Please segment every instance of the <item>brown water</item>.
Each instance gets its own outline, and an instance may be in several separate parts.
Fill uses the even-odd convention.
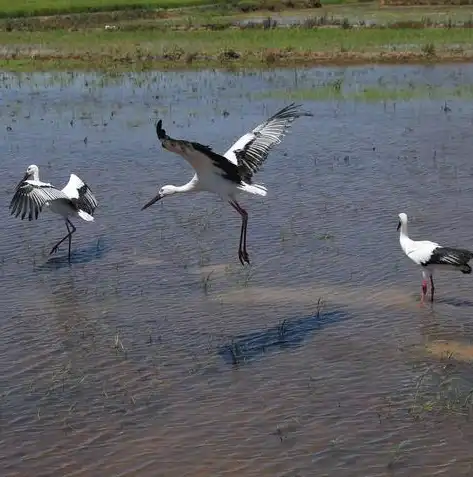
[[[1,141],[0,280],[2,303],[0,318],[0,465],[2,476],[272,476],[392,476],[472,475],[469,391],[473,386],[470,342],[473,337],[471,277],[454,273],[437,275],[437,304],[419,308],[420,272],[401,252],[396,231],[398,212],[405,211],[411,218],[411,236],[473,248],[473,166],[471,161],[473,102],[457,93],[473,81],[473,68],[465,66],[318,69],[256,73],[151,73],[141,76],[111,77],[71,75],[3,76],[0,107]],[[252,266],[244,270],[237,260],[240,219],[232,209],[206,195],[170,198],[143,212],[139,208],[164,184],[183,184],[193,175],[188,163],[158,146],[154,131],[154,120],[162,118],[169,135],[205,142],[222,152],[238,137],[289,101],[280,92],[302,93],[338,78],[347,91],[382,85],[395,90],[412,84],[438,91],[429,98],[394,101],[304,100],[304,106],[316,116],[295,121],[290,135],[272,153],[258,179],[270,189],[266,199],[250,197],[242,201],[250,212],[248,245]],[[31,224],[9,216],[8,205],[14,187],[30,163],[39,165],[43,179],[60,186],[73,171],[90,184],[100,203],[95,223],[77,222],[72,267],[67,264],[65,248],[54,258],[46,254],[66,230],[52,213]],[[442,109],[447,98],[450,111]]]

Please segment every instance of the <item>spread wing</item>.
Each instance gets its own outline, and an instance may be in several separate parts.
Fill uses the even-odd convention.
[[[98,203],[89,186],[82,181],[79,177],[74,174],[71,174],[68,184],[61,190],[71,201],[77,208],[84,211],[93,217],[94,212],[98,205]]]
[[[37,219],[44,205],[48,202],[55,200],[65,200],[69,202],[69,198],[62,191],[57,189],[49,183],[44,183],[40,181],[30,180],[25,180],[19,184],[15,191],[9,207],[12,215],[17,217],[21,214],[22,221],[27,215],[29,220]]]
[[[162,119],[156,125],[156,131],[158,138],[161,142],[163,148],[169,151],[177,154],[184,158],[194,169],[199,174],[205,174],[214,173],[238,184],[241,182],[241,176],[237,164],[232,162],[227,158],[213,151],[211,147],[194,142],[183,140],[175,139],[168,136],[162,126]]]
[[[310,113],[304,112],[299,109],[301,105],[296,105],[292,103],[279,111],[267,120],[259,125],[254,129],[237,140],[232,146],[224,155],[227,159],[237,165],[244,180],[251,183],[252,175],[257,172],[267,158],[272,147],[280,142],[288,130],[292,122],[297,118],[301,116],[314,116]]]

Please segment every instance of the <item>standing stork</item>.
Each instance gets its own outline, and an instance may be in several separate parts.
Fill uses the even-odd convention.
[[[303,116],[314,116],[310,113],[299,111],[300,106],[293,103],[283,108],[251,131],[241,137],[222,155],[214,152],[210,146],[206,146],[199,143],[170,138],[162,126],[162,120],[157,121],[156,130],[158,138],[165,149],[180,155],[194,168],[195,174],[189,182],[181,186],[166,185],[161,188],[156,196],[143,206],[142,210],[146,209],[159,200],[165,197],[177,194],[205,191],[215,193],[230,204],[240,215],[242,219],[238,256],[241,264],[250,263],[246,247],[248,213],[239,203],[236,198],[243,192],[266,197],[267,189],[261,185],[252,183],[253,176],[261,167],[268,156],[270,149],[281,141],[294,119]]]
[[[397,230],[400,230],[400,244],[403,251],[413,262],[422,267],[422,273],[423,279],[422,284],[421,303],[423,303],[427,292],[427,279],[430,278],[431,292],[431,302],[434,302],[434,286],[433,275],[435,270],[450,269],[455,269],[460,271],[464,274],[471,274],[472,269],[468,263],[473,257],[473,252],[463,249],[442,246],[437,243],[429,241],[414,241],[408,237],[407,228],[408,219],[406,213],[400,213]]]
[[[37,219],[45,204],[51,212],[61,215],[64,219],[68,233],[52,249],[50,254],[57,252],[60,244],[69,238],[69,252],[68,257],[69,263],[71,258],[71,240],[76,228],[70,220],[70,217],[80,218],[86,221],[94,221],[93,215],[98,203],[88,186],[76,174],[71,174],[68,184],[60,191],[49,183],[42,182],[39,178],[39,168],[35,165],[29,165],[24,176],[17,186],[10,204],[11,215],[17,217],[21,214],[22,221],[26,216],[30,220]]]

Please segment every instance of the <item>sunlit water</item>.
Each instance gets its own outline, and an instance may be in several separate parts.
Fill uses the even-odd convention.
[[[471,277],[454,273],[437,275],[437,304],[419,308],[420,272],[401,252],[396,231],[398,212],[409,214],[411,236],[472,248],[473,226],[473,102],[467,97],[378,101],[310,99],[313,89],[339,79],[345,92],[369,88],[428,88],[459,91],[473,80],[473,67],[462,66],[317,69],[255,73],[154,73],[116,77],[71,75],[2,76],[0,101],[1,133],[0,285],[2,292],[0,323],[0,459],[3,476],[298,476],[471,475],[471,425],[465,417],[468,410],[438,399],[441,388],[456,380],[463,404],[473,381],[469,367],[473,304]],[[270,189],[267,198],[243,197],[241,202],[249,210],[248,245],[252,268],[242,268],[237,257],[240,219],[233,209],[208,194],[167,199],[142,212],[140,208],[164,184],[184,184],[194,173],[183,159],[160,148],[153,127],[159,117],[170,136],[200,141],[223,153],[233,141],[290,101],[291,96],[300,90],[304,105],[315,117],[298,119],[256,178]],[[38,164],[42,179],[63,187],[72,171],[88,183],[101,203],[94,223],[75,222],[72,265],[67,264],[67,247],[49,258],[50,247],[66,233],[64,223],[47,212],[32,224],[9,216],[8,205],[15,187],[28,164]],[[447,360],[449,348],[457,353]]]

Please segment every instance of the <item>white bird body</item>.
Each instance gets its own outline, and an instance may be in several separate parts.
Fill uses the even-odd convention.
[[[422,267],[422,273],[423,277],[421,301],[423,302],[427,291],[427,279],[430,278],[431,286],[431,301],[433,301],[435,287],[434,286],[433,277],[435,270],[459,270],[465,274],[470,274],[472,270],[468,263],[473,257],[473,252],[463,249],[442,246],[435,242],[429,241],[415,241],[409,238],[407,232],[407,215],[404,213],[399,213],[399,220],[398,229],[400,229],[400,244],[403,251],[413,262]]]
[[[186,193],[204,191],[212,192],[228,202],[242,216],[242,225],[239,250],[239,257],[242,264],[250,262],[246,249],[246,230],[248,215],[246,211],[238,204],[237,199],[243,191],[253,195],[266,196],[268,190],[262,185],[252,183],[253,175],[260,169],[267,157],[271,148],[280,142],[294,119],[301,116],[312,116],[311,113],[298,111],[299,106],[291,104],[278,112],[250,132],[245,134],[240,138],[222,155],[214,152],[210,147],[194,142],[173,139],[168,136],[162,126],[162,120],[158,121],[156,128],[158,138],[166,150],[181,155],[195,169],[195,174],[191,180],[182,186],[167,185],[161,188],[156,196],[143,206],[142,210],[164,197],[180,193]]]
[[[420,265],[424,262],[428,261],[433,251],[438,247],[440,247],[440,245],[434,242],[428,241],[415,241],[409,238],[408,236],[401,233],[400,236],[400,241],[401,247],[407,256],[416,264]]]
[[[71,217],[77,217],[82,219],[86,221],[94,221],[94,217],[89,214],[81,209],[77,210],[72,207],[67,201],[54,200],[46,203],[47,209],[53,213],[60,215],[64,218]]]
[[[30,165],[16,189],[10,204],[11,214],[17,217],[21,214],[22,221],[27,216],[30,221],[37,218],[44,207],[51,212],[62,216],[66,223],[68,234],[52,248],[51,253],[56,252],[60,244],[69,237],[69,259],[70,261],[71,238],[76,229],[69,218],[80,218],[86,221],[94,221],[93,214],[98,204],[89,187],[75,174],[71,174],[68,184],[61,190],[55,188],[52,184],[40,181],[39,176],[39,168],[35,165]]]

